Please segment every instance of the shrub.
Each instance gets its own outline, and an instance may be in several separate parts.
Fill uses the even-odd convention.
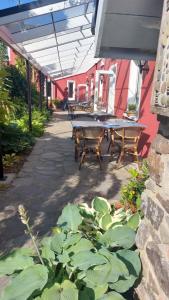
[[[129,172],[131,176],[131,178],[127,184],[122,187],[121,192],[121,202],[124,206],[126,209],[130,208],[134,210],[134,211],[138,209],[139,211],[141,204],[141,195],[145,188],[145,181],[148,179],[149,175],[147,166],[146,162],[144,162],[140,170],[137,170],[133,168],[129,170]]]
[[[54,299],[73,300],[104,300],[113,299],[124,300],[126,292],[133,286],[141,271],[141,264],[138,254],[133,249],[135,241],[135,231],[138,225],[138,220],[139,214],[133,216],[130,211],[121,210],[117,212],[105,199],[97,197],[92,201],[91,209],[87,204],[78,205],[69,204],[64,208],[61,215],[58,220],[57,225],[53,230],[53,234],[49,237],[44,238],[38,245],[29,223],[29,218],[23,206],[18,207],[22,223],[25,224],[35,246],[35,253],[30,249],[19,249],[9,256],[2,258],[0,262],[0,276],[7,275],[11,277],[11,281],[4,291],[1,300],[25,299],[48,300]]]
[[[10,123],[10,124],[2,126],[2,149],[4,154],[17,153],[24,152],[22,151],[30,150],[34,143],[34,139],[30,133],[29,132],[25,132],[15,123]]]

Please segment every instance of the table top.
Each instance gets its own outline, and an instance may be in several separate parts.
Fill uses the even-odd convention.
[[[146,125],[142,124],[143,123],[138,123],[134,121],[130,121],[122,119],[110,119],[108,120],[103,122],[101,121],[93,121],[95,120],[87,121],[72,121],[72,127],[75,128],[83,128],[96,127],[108,129],[114,128],[112,129],[122,128],[133,127],[137,127],[146,128]]]

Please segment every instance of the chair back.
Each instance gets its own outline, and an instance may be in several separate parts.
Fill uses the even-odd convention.
[[[99,127],[89,127],[87,128],[83,128],[82,130],[83,134],[83,138],[89,140],[99,140],[101,141],[104,135],[104,129]]]
[[[139,140],[141,134],[143,130],[143,128],[141,127],[131,127],[133,126],[124,128],[124,139],[129,140],[133,140],[133,142],[137,143]]]

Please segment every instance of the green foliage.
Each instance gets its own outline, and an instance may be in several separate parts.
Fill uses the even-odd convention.
[[[0,68],[3,66],[6,61],[8,61],[8,56],[7,47],[4,43],[4,42],[0,40]]]
[[[14,108],[12,104],[9,100],[9,94],[8,89],[6,83],[6,79],[7,73],[4,67],[1,67],[0,70],[0,122],[1,124],[9,122],[11,115],[14,111]]]
[[[4,154],[18,153],[31,149],[34,143],[34,139],[32,135],[28,132],[24,132],[16,123],[10,123],[10,124],[2,126],[2,149]]]
[[[42,112],[37,109],[34,108],[32,112],[32,132],[31,132],[34,137],[40,137],[44,132],[44,127],[46,122],[49,118],[49,113],[46,111],[45,110],[43,111]],[[29,118],[27,113],[21,117],[21,118],[17,120],[17,123],[20,129],[24,132],[28,132],[29,130]]]
[[[7,75],[6,78],[6,83],[8,83],[8,87],[9,97],[14,100],[16,98],[20,98],[24,100],[26,103],[27,83],[26,77],[22,74],[20,70],[15,67],[17,66],[11,65],[8,66],[6,66]]]
[[[126,208],[130,208],[134,210],[134,211],[139,210],[140,210],[141,204],[141,195],[145,188],[145,181],[149,178],[148,169],[146,162],[144,162],[140,170],[138,170],[133,168],[129,170],[129,172],[131,176],[131,178],[127,184],[122,187],[121,192],[121,202],[125,207]]]
[[[10,153],[12,154],[5,154],[3,157],[3,163],[4,167],[11,167],[15,164],[19,162],[20,159],[19,158],[15,153]]]
[[[137,107],[136,104],[129,104],[127,108],[128,111],[136,111]]]
[[[131,211],[126,211],[122,209],[115,211],[113,205],[111,207],[105,198],[95,197],[92,203],[92,209],[86,204],[77,205],[73,204],[68,204],[63,210],[53,234],[49,237],[44,238],[39,245],[39,251],[44,265],[40,265],[40,257],[32,253],[22,251],[1,259],[0,264],[1,275],[9,275],[12,280],[2,294],[2,300],[24,299],[49,300],[59,299],[66,300],[120,300],[125,299],[125,293],[132,287],[140,274],[141,268],[140,258],[134,249],[135,231],[138,224],[138,215],[131,220],[132,215]],[[105,223],[99,221],[108,215],[111,217],[106,218],[110,228],[107,231]],[[26,224],[27,215],[21,220]]]

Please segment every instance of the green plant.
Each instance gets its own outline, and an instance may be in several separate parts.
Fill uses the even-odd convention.
[[[145,181],[148,179],[149,175],[148,169],[146,161],[142,164],[142,166],[140,170],[138,170],[133,168],[129,170],[129,172],[131,176],[131,178],[127,184],[122,187],[121,192],[121,202],[124,206],[126,209],[130,208],[135,211],[138,210],[140,210],[141,202],[141,195],[145,188]]]
[[[5,154],[3,157],[3,163],[4,167],[11,167],[15,165],[15,164],[19,162],[20,158],[14,153],[10,154]]]
[[[129,104],[127,108],[128,111],[136,111],[137,107],[136,104],[132,103],[134,104]]]
[[[62,100],[60,99],[55,99],[52,101],[57,108],[61,108],[62,104]]]
[[[28,150],[30,150],[34,143],[34,139],[32,135],[28,132],[24,132],[16,123],[11,123],[7,125],[4,124],[1,128],[2,128],[2,142],[1,140],[2,145],[2,149],[4,154],[19,153]]]
[[[137,252],[133,250],[135,239],[135,232],[138,222],[130,219],[135,216],[128,212],[122,211],[116,212],[113,205],[111,206],[104,198],[94,197],[91,208],[86,204],[79,205],[71,204],[65,206],[57,223],[57,227],[53,228],[53,235],[44,238],[39,244],[29,225],[29,218],[23,206],[18,207],[22,223],[27,226],[27,232],[31,237],[35,248],[35,252],[30,249],[18,249],[9,256],[5,257],[0,260],[0,276],[7,275],[11,277],[11,282],[5,289],[0,300],[10,300],[14,299],[23,300],[29,299],[44,300],[105,300],[124,300],[126,292],[133,286],[141,271],[141,264]]]

